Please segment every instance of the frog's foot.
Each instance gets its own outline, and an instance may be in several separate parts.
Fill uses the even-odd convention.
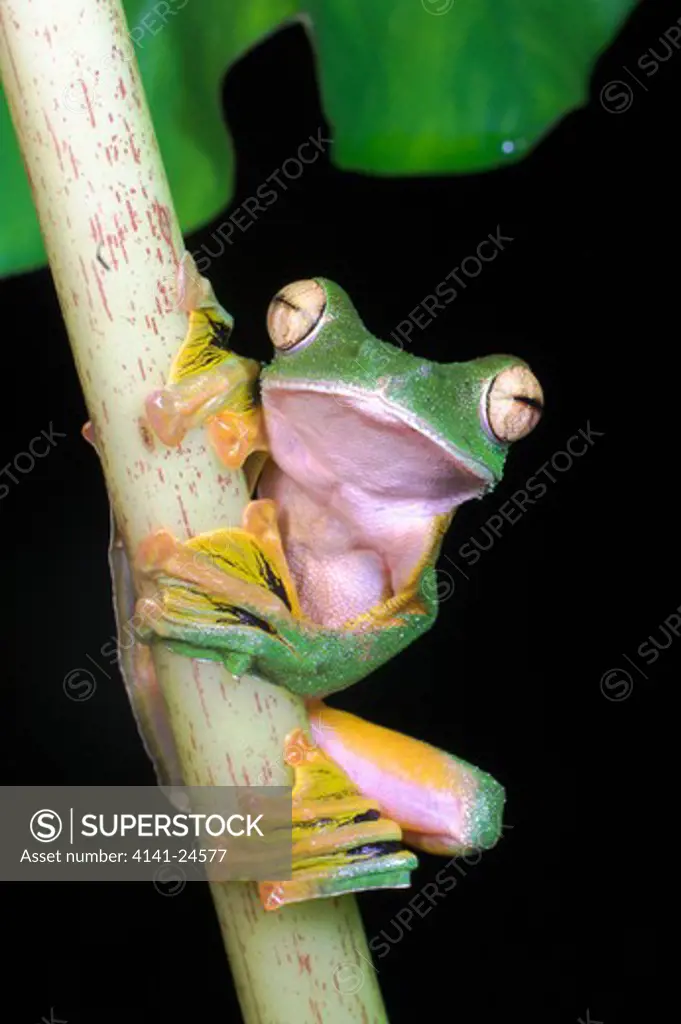
[[[232,671],[237,665],[244,672],[249,655],[256,656],[264,641],[285,643],[279,633],[280,628],[294,626],[301,613],[295,587],[288,568],[277,524],[275,503],[269,500],[249,502],[244,511],[241,527],[215,530],[182,543],[165,529],[152,534],[141,543],[135,559],[135,567],[140,583],[140,599],[137,606],[144,630],[183,646],[183,651],[197,657],[219,657],[226,661]]]
[[[410,873],[418,864],[417,857],[401,846],[402,833],[398,824],[383,815],[377,800],[364,796],[342,768],[307,738],[303,730],[295,729],[285,740],[285,761],[294,768],[293,805],[293,843],[292,876],[290,880],[260,883],[259,891],[265,910],[277,910],[287,904],[380,888],[407,888],[410,883]]]
[[[178,276],[180,303],[190,315],[187,334],[170,368],[167,385],[148,396],[145,405],[148,422],[161,441],[170,447],[180,445],[188,430],[203,425],[207,427],[210,441],[222,463],[232,469],[240,468],[251,453],[268,449],[256,385],[261,367],[256,361],[240,357],[228,348],[234,321],[218,302],[208,281],[199,275],[189,254],[185,254]]]
[[[315,701],[308,704],[311,731],[315,742],[346,772],[365,797],[380,801],[382,812],[398,823],[403,831],[403,840],[408,846],[434,854],[455,856],[494,846],[500,837],[505,796],[503,787],[487,773],[430,745]]]
[[[219,358],[209,369],[185,373],[182,369],[172,377],[167,386],[151,393],[144,404],[149,425],[164,444],[171,447],[180,445],[188,431],[202,425],[206,426],[210,442],[222,463],[233,470],[239,468],[253,451],[267,451],[267,441],[262,413],[255,394],[255,384],[260,368],[254,361],[243,359],[232,352],[221,352]],[[205,316],[192,313],[192,321]],[[192,324],[189,331],[196,329],[196,324]],[[204,324],[206,334],[211,329]]]

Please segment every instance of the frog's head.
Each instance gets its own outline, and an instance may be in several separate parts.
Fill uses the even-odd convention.
[[[540,384],[524,361],[508,355],[489,356],[462,363],[438,364],[415,356],[374,338],[363,325],[344,290],[322,278],[294,283],[282,289],[269,305],[268,330],[275,348],[273,362],[262,371],[261,386],[273,456],[284,472],[301,479],[323,467],[333,485],[366,486],[387,502],[393,497],[410,502],[427,502],[430,510],[439,512],[486,492],[500,480],[510,444],[529,434],[542,416],[543,396]]]

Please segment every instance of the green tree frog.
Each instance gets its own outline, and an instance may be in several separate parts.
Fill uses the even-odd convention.
[[[438,608],[436,563],[443,536],[458,506],[489,492],[499,482],[510,445],[533,430],[543,411],[543,394],[539,382],[524,361],[504,354],[439,365],[372,337],[344,291],[330,280],[316,279],[292,283],[277,293],[268,310],[268,327],[275,358],[257,374],[257,365],[225,348],[232,321],[210,296],[198,305],[167,388],[150,396],[146,409],[154,429],[167,444],[178,444],[185,430],[203,422],[222,461],[235,468],[257,455],[257,496],[246,508],[241,528],[219,529],[182,543],[163,529],[146,538],[137,553],[135,568],[142,586],[138,610],[150,638],[158,638],[192,657],[222,659],[236,676],[249,669],[307,698],[326,696],[359,681],[422,635],[434,622]]]
[[[264,368],[229,349],[232,322],[203,277],[193,282],[181,273],[180,290],[189,315],[188,334],[171,367],[167,386],[148,396],[145,413],[152,428],[166,445],[178,445],[188,430],[204,427],[218,460],[233,469],[244,467],[252,496],[239,527],[221,528],[182,542],[162,528],[143,540],[132,568],[138,596],[136,618],[145,641],[167,643],[189,657],[221,660],[236,677],[248,669],[306,698],[310,726],[286,737],[284,757],[293,768],[293,877],[260,885],[261,900],[268,911],[293,902],[370,888],[407,886],[417,858],[406,846],[448,856],[493,846],[500,836],[504,788],[485,772],[428,744],[324,705],[319,699],[361,680],[432,626],[439,604],[435,564],[444,534],[459,504],[487,493],[499,481],[510,444],[531,432],[543,412],[543,391],[526,363],[510,356],[490,356],[465,363],[435,364],[375,339],[364,327],[346,293],[324,278],[293,283],[275,295],[267,316],[275,358]],[[181,782],[148,647],[136,645],[124,670],[130,696],[160,780]],[[118,565],[119,594],[131,593],[132,578]]]

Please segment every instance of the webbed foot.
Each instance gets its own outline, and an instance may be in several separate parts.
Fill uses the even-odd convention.
[[[138,610],[145,628],[157,636],[174,642],[194,657],[220,657],[235,674],[242,674],[262,649],[263,642],[285,645],[278,632],[278,626],[292,625],[300,611],[295,588],[288,569],[276,520],[276,508],[272,500],[251,501],[244,510],[241,527],[219,529],[180,543],[169,531],[160,530],[146,538],[138,549],[134,565],[141,583]]]
[[[293,845],[292,878],[285,881],[260,883],[259,891],[265,910],[276,910],[288,904],[380,888],[407,888],[410,883],[410,874],[418,865],[417,857],[401,846],[402,833],[399,825],[382,814],[377,800],[364,796],[341,767],[309,740],[303,730],[296,729],[286,737],[284,760],[294,768],[293,805]]]
[[[247,666],[258,674],[304,697],[321,697],[346,688],[399,651],[410,639],[409,622],[391,628],[368,620],[363,626],[326,630],[303,615],[278,530],[275,502],[257,499],[245,508],[241,527],[215,530],[182,543],[166,530],[158,531],[141,542],[135,560],[139,597],[137,608],[144,640],[161,640],[190,657],[223,661],[231,671],[244,672]],[[424,619],[413,616],[415,628]]]
[[[200,276],[191,256],[186,253],[177,274],[180,304],[190,315],[187,334],[170,368],[166,386],[150,394],[145,404],[148,421],[161,441],[169,447],[179,446],[188,431],[197,426],[205,426],[211,443],[222,464],[233,469],[240,469],[252,454],[267,452],[267,441],[256,385],[260,370],[259,362],[239,356],[228,347],[233,325],[233,319],[218,302],[208,280]]]

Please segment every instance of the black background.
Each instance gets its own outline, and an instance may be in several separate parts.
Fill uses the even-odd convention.
[[[446,362],[506,350],[527,359],[546,388],[547,413],[536,433],[514,449],[498,492],[458,513],[444,550],[465,574],[443,561],[454,587],[432,632],[391,664],[330,702],[443,747],[486,769],[506,786],[506,838],[463,877],[453,892],[375,962],[392,1024],[433,1016],[466,1024],[512,1020],[618,1022],[656,1019],[657,860],[668,841],[669,812],[663,814],[656,709],[669,692],[675,648],[648,666],[636,651],[681,601],[673,586],[672,461],[666,416],[678,406],[678,384],[669,360],[678,343],[678,109],[681,51],[639,86],[627,76],[637,60],[681,14],[672,4],[649,2],[637,11],[593,74],[590,106],[568,116],[522,164],[484,175],[391,181],[338,172],[321,158],[214,263],[209,275],[255,357],[269,358],[264,316],[271,295],[287,281],[321,274],[347,289],[370,330],[384,338],[496,226],[514,239],[427,329],[413,331],[411,352]],[[106,663],[94,697],[81,705],[65,699],[61,680],[114,634],[107,565],[108,511],[99,464],[79,433],[87,416],[49,274],[43,272],[2,283],[3,466],[49,423],[66,436],[0,503],[3,551],[2,782],[9,784],[153,784],[117,672]],[[32,1024],[51,1011],[71,1024],[113,1021],[241,1020],[208,893],[198,884],[169,899],[147,884],[75,885],[2,885],[4,964],[3,1017]],[[236,206],[323,124],[305,33],[294,27],[269,40],[229,73],[224,104],[239,155]],[[471,566],[458,551],[467,541],[487,544],[482,527],[502,503],[588,423],[599,435],[534,505]],[[408,897],[393,890],[360,898],[368,936],[398,934],[393,919]],[[616,78],[632,84],[631,109],[609,113],[599,100],[602,88]],[[602,673],[618,665],[630,672],[634,689],[620,701],[626,683],[601,692]],[[423,854],[413,893],[444,864]],[[191,250],[210,238],[211,226],[187,240]]]

